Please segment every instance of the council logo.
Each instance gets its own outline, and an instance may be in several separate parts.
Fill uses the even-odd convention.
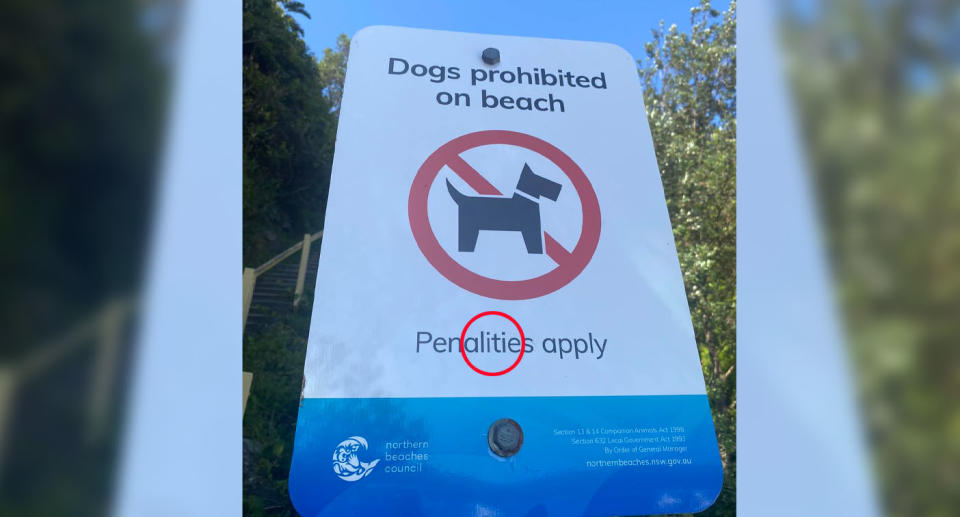
[[[361,461],[359,455],[367,450],[368,446],[367,442],[364,437],[356,436],[352,436],[340,443],[333,452],[333,470],[340,479],[351,482],[361,479],[369,475],[380,460],[379,458],[369,462]]]

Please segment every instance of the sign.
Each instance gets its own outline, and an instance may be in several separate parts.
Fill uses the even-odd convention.
[[[357,33],[352,41],[337,140],[289,484],[292,501],[302,515],[523,515],[538,516],[686,513],[706,509],[718,495],[723,477],[713,424],[634,59],[621,48],[608,44],[458,33],[373,26]]]

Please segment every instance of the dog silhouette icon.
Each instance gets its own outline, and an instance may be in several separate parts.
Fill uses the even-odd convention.
[[[562,185],[534,173],[525,162],[514,193],[512,197],[488,196],[469,196],[460,192],[446,179],[449,194],[458,206],[458,248],[460,252],[474,252],[480,230],[520,232],[528,254],[543,254],[543,244],[539,200],[542,196],[555,202],[559,195]]]

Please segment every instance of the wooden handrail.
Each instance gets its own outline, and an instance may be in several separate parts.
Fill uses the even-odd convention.
[[[56,339],[31,348],[37,351],[13,364],[0,363],[0,470],[3,466],[4,447],[14,404],[20,388],[26,381],[51,367],[82,346],[96,346],[96,353],[87,408],[87,439],[95,439],[102,436],[107,417],[110,394],[113,387],[122,331],[136,308],[137,301],[131,297],[119,297],[108,301],[98,310],[80,321]]]
[[[121,325],[125,320],[125,316],[133,311],[136,302],[131,298],[121,297],[106,302],[100,309],[83,319],[58,338],[32,347],[36,352],[20,361],[15,369],[18,379],[25,380],[44,370],[76,348],[85,344],[85,340],[101,331],[105,320],[109,322],[109,331],[113,330],[113,325]]]
[[[255,276],[259,276],[266,272],[298,251],[303,247],[303,242],[301,241],[254,269]],[[322,237],[323,231],[321,231],[311,235],[310,242],[313,242]]]

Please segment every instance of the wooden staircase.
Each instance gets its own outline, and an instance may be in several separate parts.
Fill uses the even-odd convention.
[[[260,331],[268,327],[279,318],[293,311],[298,300],[302,293],[312,294],[315,287],[320,251],[321,233],[305,235],[303,241],[293,246],[257,268],[245,268],[244,273],[244,334]],[[298,281],[301,277],[303,280],[298,293]]]
[[[300,258],[299,254],[294,254],[257,278],[251,302],[246,324],[245,332],[254,331],[267,327],[278,316],[292,312],[299,267]],[[315,287],[320,251],[319,242],[311,247],[308,257],[304,288],[304,293],[312,293]]]

